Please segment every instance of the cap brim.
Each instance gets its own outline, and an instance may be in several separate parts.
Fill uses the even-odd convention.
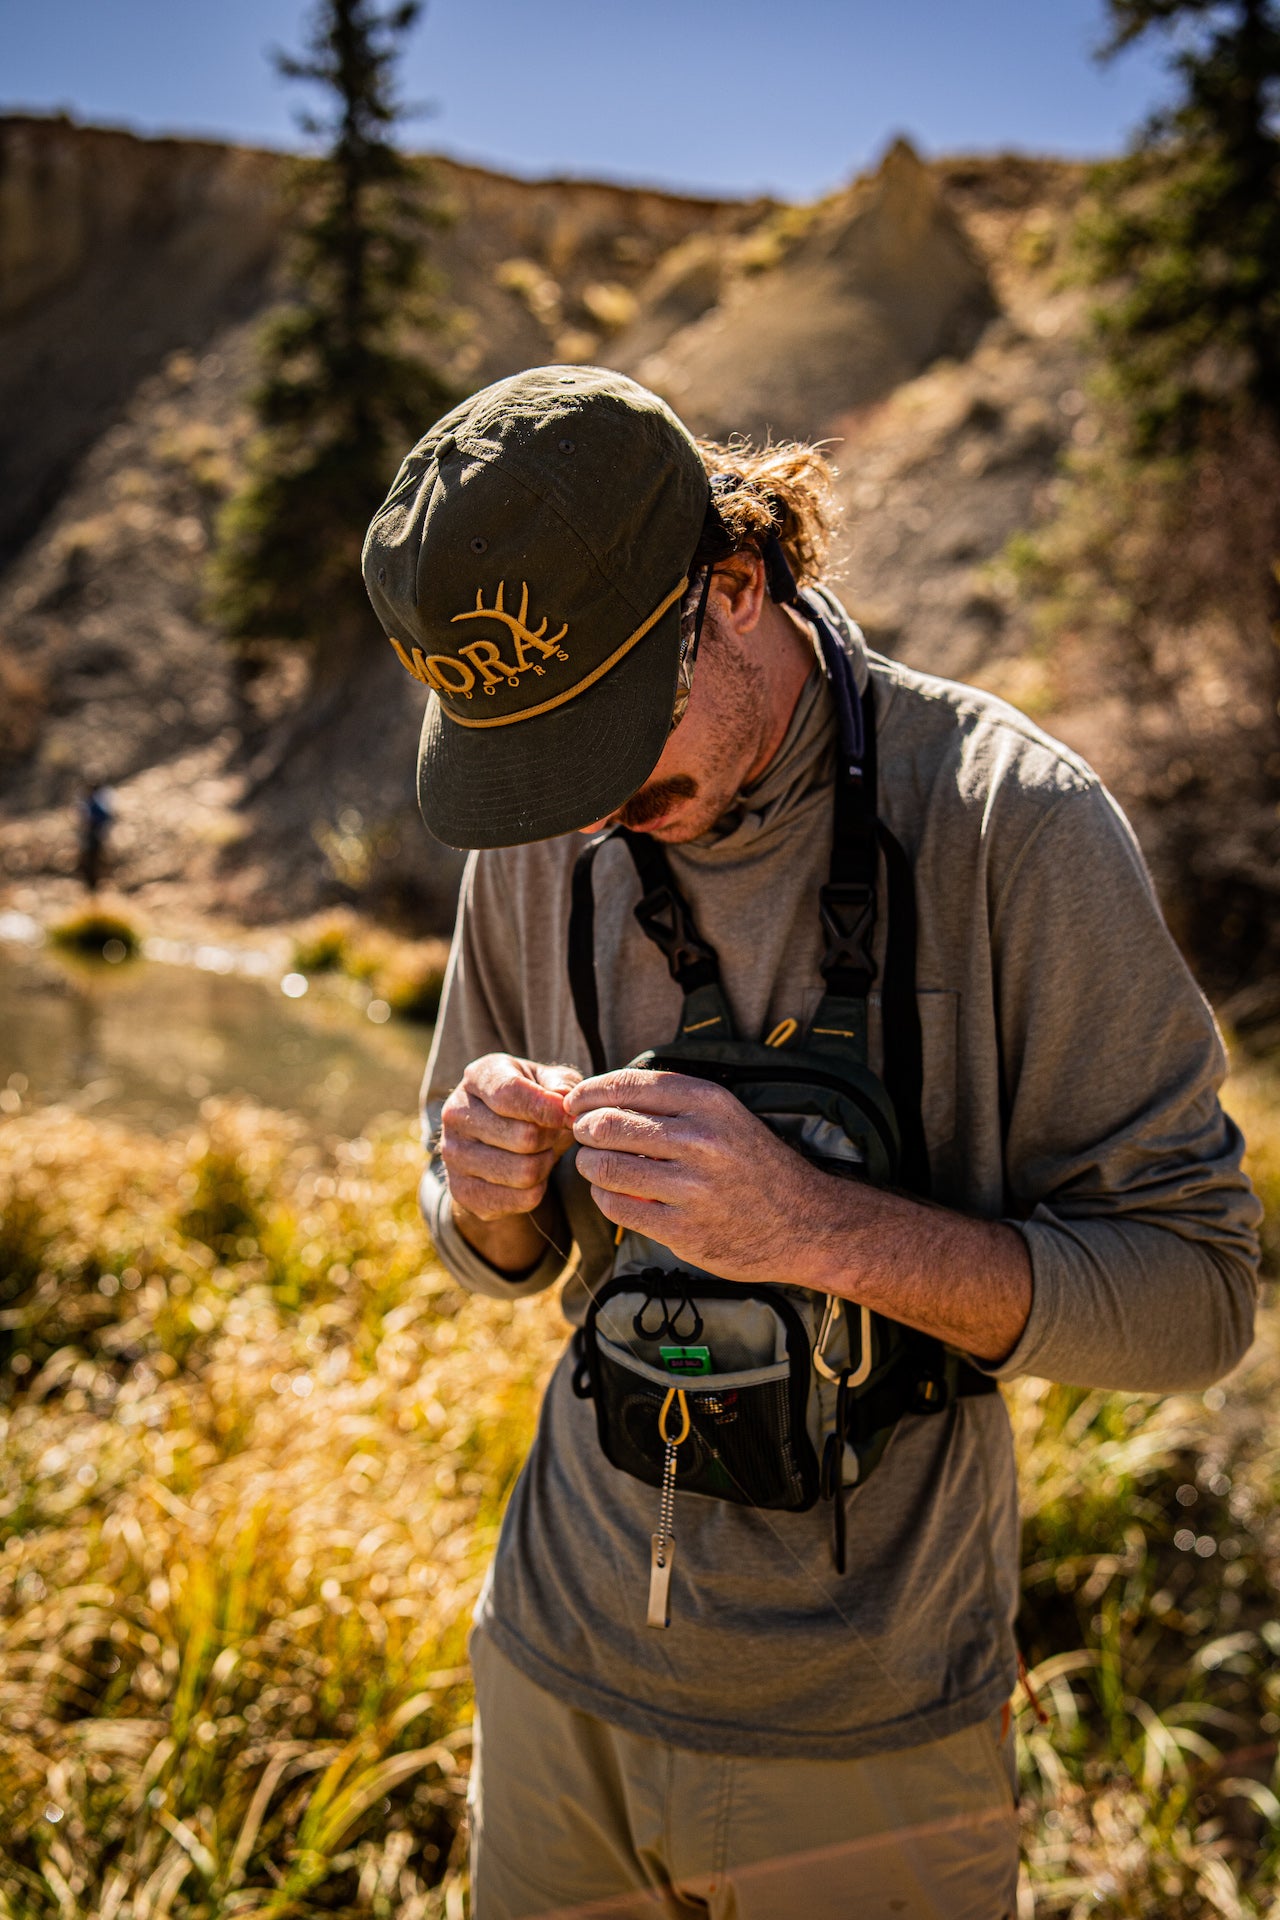
[[[544,840],[575,830],[618,809],[642,786],[660,757],[670,729],[679,659],[680,603],[676,602],[642,641],[599,681],[547,713],[493,728],[470,728],[451,721],[432,692],[424,717],[418,757],[419,808],[430,831],[445,844],[462,849],[496,848]]]

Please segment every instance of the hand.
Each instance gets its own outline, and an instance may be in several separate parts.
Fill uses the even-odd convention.
[[[806,1162],[725,1089],[707,1081],[676,1073],[623,1069],[580,1082],[563,1103],[579,1147],[577,1166],[606,1218],[651,1237],[690,1263],[731,1281],[805,1281],[802,1269],[816,1231],[831,1209],[831,1189],[841,1185]]]
[[[456,1218],[459,1210],[484,1224],[534,1212],[545,1198],[549,1176],[559,1158],[573,1143],[565,1114],[564,1097],[583,1078],[574,1067],[544,1065],[496,1052],[472,1062],[444,1104],[441,1119],[440,1151]]]

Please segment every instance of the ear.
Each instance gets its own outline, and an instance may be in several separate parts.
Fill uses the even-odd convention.
[[[740,638],[755,630],[761,618],[767,595],[763,558],[744,548],[714,569],[710,597],[719,603],[720,616]]]

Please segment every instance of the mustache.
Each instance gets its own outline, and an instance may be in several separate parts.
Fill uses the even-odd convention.
[[[676,775],[644,787],[625,804],[616,817],[623,826],[633,831],[641,831],[662,816],[675,801],[695,798],[699,790],[697,781],[688,775]]]

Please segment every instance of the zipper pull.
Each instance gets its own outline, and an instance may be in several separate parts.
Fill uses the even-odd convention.
[[[651,1565],[647,1625],[652,1628],[665,1629],[669,1624],[669,1592],[671,1573],[675,1552],[675,1540],[660,1533],[651,1534]]]
[[[675,1551],[674,1528],[674,1498],[678,1448],[688,1438],[691,1422],[685,1391],[674,1387],[668,1390],[659,1417],[659,1433],[665,1448],[658,1531],[651,1536],[651,1563],[647,1626],[665,1630],[669,1625],[669,1590]],[[673,1436],[667,1432],[667,1420],[673,1401],[678,1402],[682,1423],[679,1433]]]

